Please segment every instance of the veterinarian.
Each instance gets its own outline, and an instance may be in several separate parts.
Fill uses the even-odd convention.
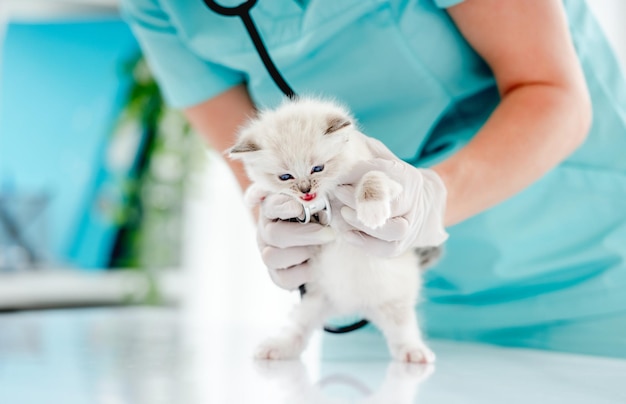
[[[248,12],[278,70],[296,93],[332,96],[351,108],[363,132],[381,141],[403,164],[379,145],[380,157],[361,169],[382,169],[405,186],[404,198],[393,209],[397,217],[376,233],[359,227],[351,215],[350,200],[338,211],[360,236],[353,239],[366,251],[384,255],[443,241],[431,235],[449,233],[442,260],[425,273],[425,299],[419,312],[429,336],[592,354],[626,357],[626,142],[626,84],[607,42],[584,0],[419,0],[259,0]],[[233,145],[237,128],[259,107],[276,107],[285,97],[265,68],[241,19],[212,12],[202,0],[125,0],[122,7],[170,104],[184,110],[190,121],[218,151]],[[316,246],[329,240],[319,225],[278,222],[269,219],[294,215],[294,206],[270,200],[261,206],[259,236],[264,260],[276,285],[293,290],[308,279],[306,262]],[[243,188],[248,182],[239,166],[231,164]],[[225,6],[236,6],[239,0],[222,0]]]

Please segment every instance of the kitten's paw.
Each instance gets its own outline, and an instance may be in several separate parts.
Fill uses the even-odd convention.
[[[264,360],[285,360],[298,358],[304,348],[304,344],[302,338],[298,337],[276,337],[265,340],[258,346],[254,354],[255,359]]]
[[[356,210],[357,219],[369,228],[376,229],[384,224],[391,215],[389,203],[385,201],[364,201],[357,203]]]
[[[370,171],[363,176],[356,189],[356,200],[357,204],[356,208],[357,218],[365,225],[370,228],[374,229],[383,225],[391,215],[391,201],[399,195],[402,189],[400,185],[387,177],[387,175],[379,171]]]
[[[422,343],[416,343],[412,344],[409,344],[397,346],[392,350],[392,354],[395,359],[402,362],[413,363],[421,363],[425,364],[430,363],[434,363],[436,359],[435,355],[427,346]]]

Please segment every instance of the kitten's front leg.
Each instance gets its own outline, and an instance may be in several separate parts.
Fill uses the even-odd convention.
[[[291,323],[283,330],[281,334],[266,340],[260,344],[254,355],[256,359],[267,359],[272,360],[289,359],[293,359],[299,356],[304,350],[314,330],[322,326],[324,320],[327,316],[328,312],[328,306],[323,297],[318,294],[307,293],[303,298],[301,302],[295,306],[291,316]]]
[[[383,225],[391,215],[391,201],[397,197],[402,191],[402,186],[389,178],[386,174],[380,171],[370,171],[363,176],[357,185],[356,190],[356,210],[357,218],[365,225],[373,229],[377,228]]]
[[[391,353],[394,359],[405,362],[420,363],[431,363],[435,361],[435,355],[427,346],[423,340],[421,334],[417,321],[414,305],[404,301],[392,301],[369,310],[366,317],[379,327],[385,336]]]
[[[251,184],[246,190],[244,194],[244,202],[248,207],[252,208],[257,206],[268,196],[269,192],[263,189],[257,184]]]

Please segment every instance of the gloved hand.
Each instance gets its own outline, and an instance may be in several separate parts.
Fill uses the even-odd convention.
[[[366,141],[374,156],[373,159],[358,163],[341,181],[341,185],[335,190],[335,198],[346,206],[340,207],[340,214],[347,224],[348,230],[343,234],[348,242],[378,256],[387,257],[398,256],[411,248],[437,246],[443,243],[448,237],[443,224],[447,191],[443,182],[433,170],[416,168],[400,160],[378,140],[368,137]],[[356,218],[355,186],[362,176],[372,170],[380,170],[403,187],[402,194],[391,203],[391,216],[383,226],[373,229],[366,227]]]
[[[308,261],[316,252],[319,246],[335,239],[335,233],[331,228],[315,223],[288,222],[288,219],[303,216],[303,206],[290,196],[277,194],[271,194],[261,197],[257,233],[257,240],[263,261],[267,267],[272,281],[278,286],[284,289],[291,290],[297,289],[301,285],[311,280],[311,271]]]

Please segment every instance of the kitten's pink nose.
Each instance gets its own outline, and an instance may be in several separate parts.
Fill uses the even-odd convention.
[[[310,201],[316,198],[316,193],[311,193],[313,194],[308,193],[302,196],[301,195],[301,199],[305,201]]]

